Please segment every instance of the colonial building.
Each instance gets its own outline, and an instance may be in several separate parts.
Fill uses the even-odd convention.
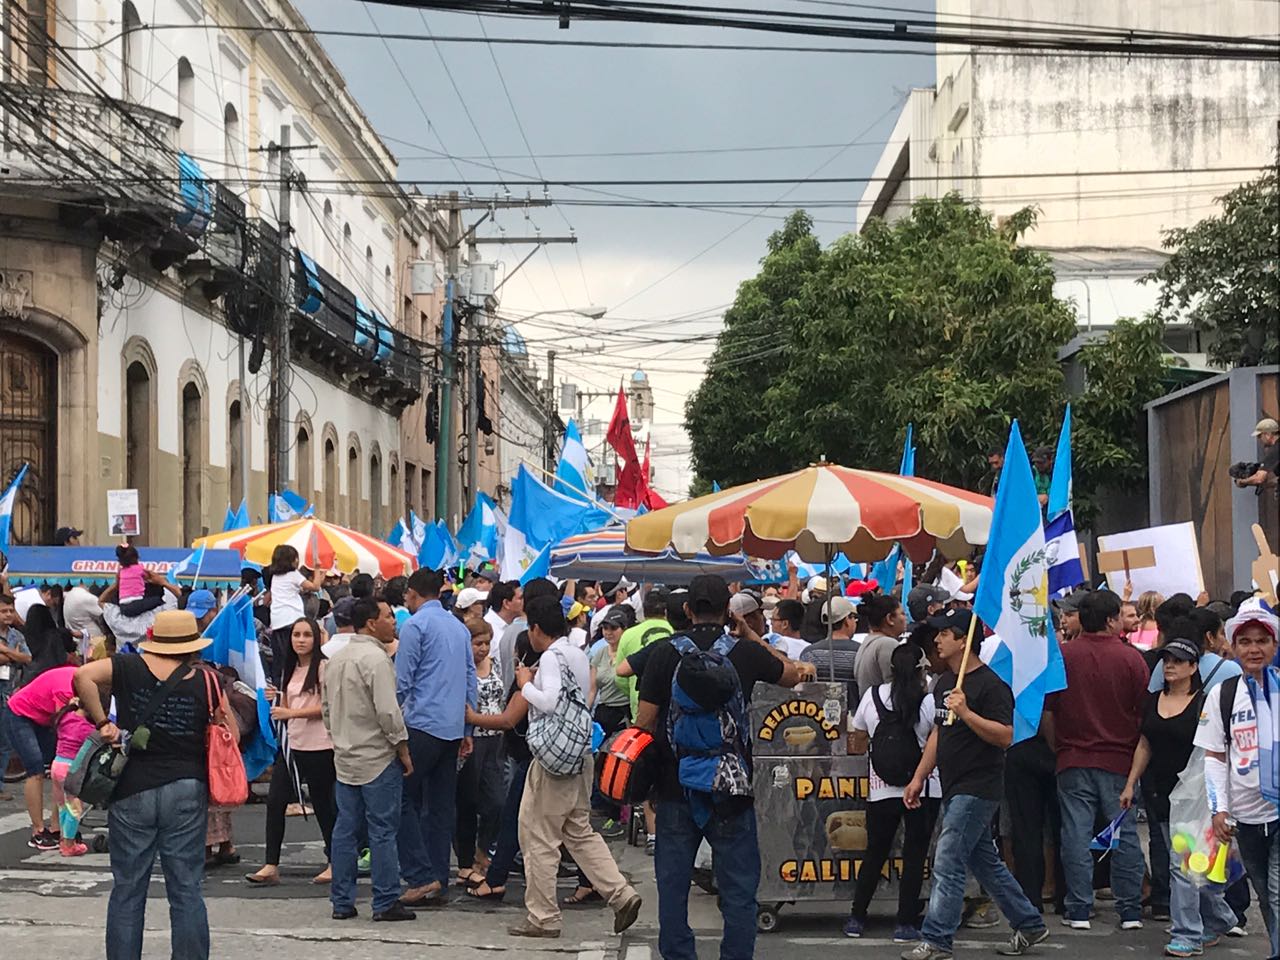
[[[421,418],[399,418],[423,394],[425,343],[434,339],[439,305],[434,284],[412,283],[413,261],[439,261],[439,226],[395,186],[397,164],[288,0],[157,0],[153,3],[59,3],[28,1],[6,5],[0,112],[4,132],[0,177],[0,484],[30,463],[14,519],[14,542],[47,542],[59,524],[85,528],[87,542],[107,543],[106,490],[134,487],[140,499],[143,543],[173,545],[220,528],[226,507],[247,495],[252,518],[265,517],[272,414],[282,413],[283,449],[276,484],[303,493],[322,517],[381,534],[406,504],[426,509],[434,455]],[[292,361],[278,383],[285,402],[270,406],[271,340],[284,328]],[[149,23],[191,25],[191,29],[147,30]]]

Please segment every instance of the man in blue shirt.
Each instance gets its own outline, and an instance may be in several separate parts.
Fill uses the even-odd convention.
[[[471,753],[470,728],[465,725],[465,708],[477,706],[477,679],[468,627],[441,606],[439,598],[443,578],[438,572],[419,568],[409,579],[404,598],[412,615],[401,630],[396,658],[397,694],[408,731],[413,770],[404,782],[399,839],[400,866],[408,887],[401,901],[408,905],[440,904],[447,899],[451,842],[456,824],[455,803],[458,761]]]

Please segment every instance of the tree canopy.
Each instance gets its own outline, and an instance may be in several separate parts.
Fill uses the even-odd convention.
[[[1053,295],[1054,278],[1048,257],[1019,242],[1036,218],[1028,208],[995,225],[977,206],[952,196],[918,201],[909,215],[891,225],[878,219],[822,250],[806,214],[796,213],[770,239],[759,275],[741,284],[701,385],[686,406],[695,469],[702,479],[735,484],[793,469],[818,459],[895,472],[907,422],[914,423],[919,475],[974,489],[987,471],[986,454],[1004,446],[1011,420],[1017,417],[1030,443],[1054,443],[1067,397],[1058,351],[1077,333],[1074,309]],[[1157,323],[1126,323],[1082,355],[1084,367],[1097,373],[1077,412],[1077,477],[1140,479],[1140,460],[1123,460],[1137,453],[1136,430],[1142,403],[1159,394],[1160,356]]]

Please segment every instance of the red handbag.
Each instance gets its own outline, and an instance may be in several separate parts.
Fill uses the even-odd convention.
[[[228,704],[225,692],[210,670],[203,670],[210,713],[206,730],[206,745],[209,801],[213,806],[232,807],[246,803],[249,790],[246,772],[239,746],[238,723]]]

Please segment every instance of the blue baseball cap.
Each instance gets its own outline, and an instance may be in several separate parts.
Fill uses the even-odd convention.
[[[216,608],[217,604],[213,593],[207,589],[199,589],[192,592],[188,597],[185,609],[199,619]]]

